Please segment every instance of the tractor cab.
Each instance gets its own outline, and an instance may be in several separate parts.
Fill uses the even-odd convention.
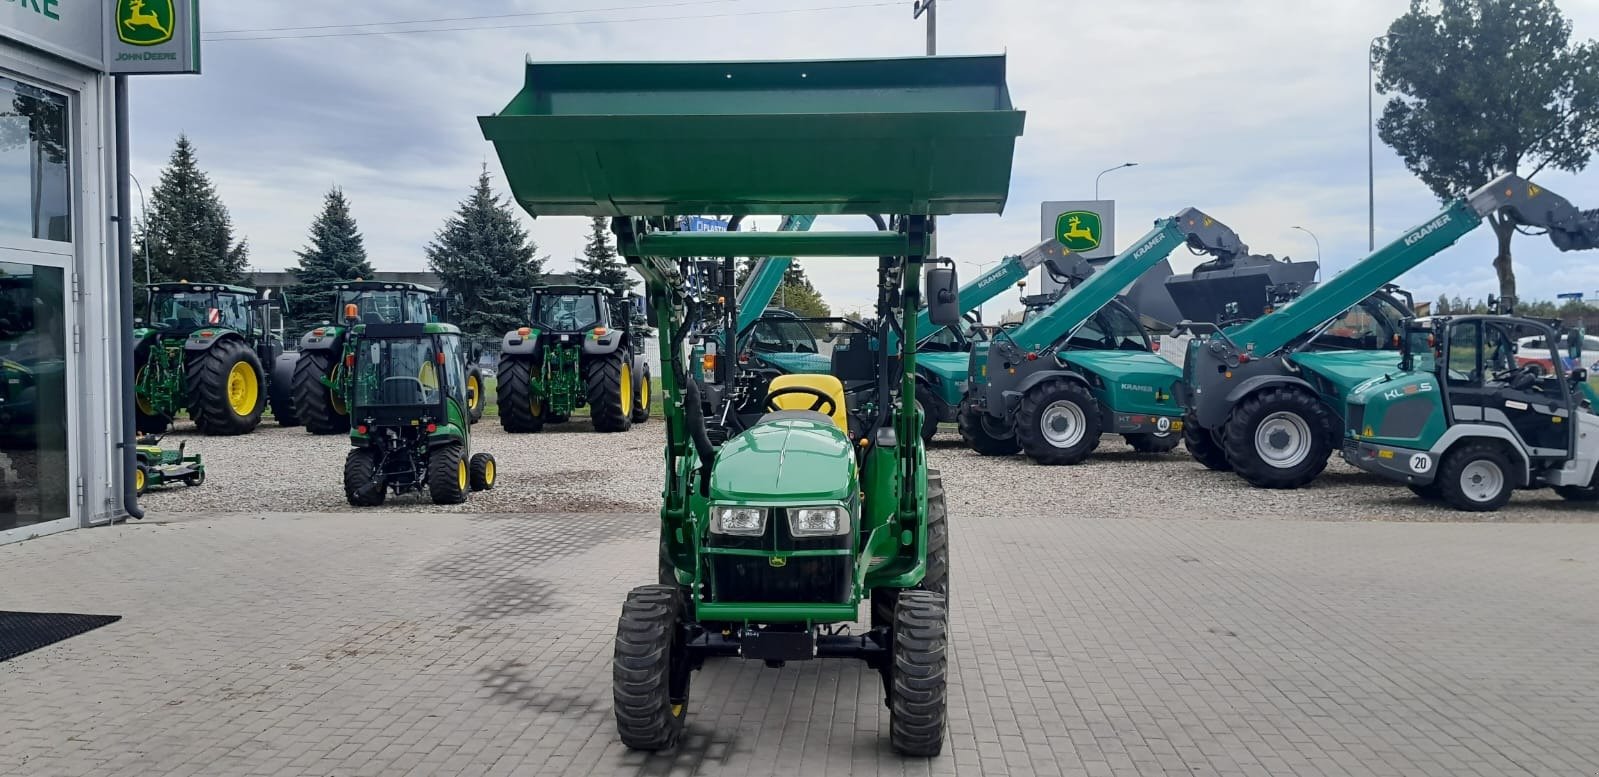
[[[436,289],[418,284],[371,281],[355,281],[336,284],[336,320],[346,324],[383,324],[428,323],[440,321],[434,306],[439,295]]]
[[[149,288],[148,315],[144,326],[164,334],[183,335],[210,327],[218,327],[253,334],[265,334],[264,318],[255,313],[261,300],[253,289],[220,284],[196,284],[178,282],[153,284]]]
[[[602,287],[576,286],[548,286],[535,289],[533,294],[531,319],[535,327],[547,332],[571,335],[612,328],[614,302],[612,291]]]

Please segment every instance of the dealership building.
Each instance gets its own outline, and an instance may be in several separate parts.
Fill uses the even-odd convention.
[[[125,300],[118,218],[116,74],[198,72],[197,0],[0,0],[0,544],[126,517],[125,406]]]

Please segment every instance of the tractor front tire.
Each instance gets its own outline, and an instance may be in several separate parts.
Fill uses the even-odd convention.
[[[1227,423],[1224,438],[1227,458],[1234,471],[1256,488],[1293,489],[1310,483],[1324,470],[1333,450],[1330,431],[1336,424],[1333,415],[1318,397],[1299,387],[1273,387],[1248,396],[1235,407]]]
[[[330,351],[307,351],[301,353],[295,368],[292,388],[296,413],[309,433],[320,435],[328,435],[348,432],[350,425],[348,412],[333,390],[324,383],[323,379],[331,375],[337,357]]]
[[[633,395],[631,356],[623,350],[619,349],[610,355],[592,357],[584,366],[584,374],[586,393],[594,429],[600,432],[624,432],[632,427]]]
[[[496,390],[498,413],[502,427],[507,433],[541,432],[545,422],[545,414],[542,401],[536,403],[531,391],[531,376],[534,362],[527,359],[502,359],[497,366]]]
[[[427,480],[430,497],[434,504],[444,505],[464,503],[470,484],[468,465],[464,453],[464,447],[459,443],[452,443],[435,448],[427,457]]]
[[[491,453],[478,453],[471,456],[469,466],[469,476],[471,491],[483,491],[493,489],[497,476],[496,460]]]
[[[1175,449],[1181,440],[1177,434],[1170,432],[1163,433],[1134,433],[1123,435],[1126,442],[1136,451],[1141,453],[1160,454],[1168,453]]]
[[[1004,428],[1004,421],[993,418],[969,402],[962,402],[957,415],[958,427],[963,440],[971,450],[985,456],[998,456],[1013,455],[1021,450],[1013,429]]]
[[[667,750],[676,745],[683,731],[689,694],[692,667],[681,628],[683,599],[677,585],[650,585],[636,588],[629,593],[618,622],[613,659],[613,701],[618,733],[625,746],[631,749],[649,751]]]
[[[1442,499],[1457,509],[1470,512],[1494,512],[1508,503],[1516,486],[1512,474],[1512,464],[1502,445],[1496,442],[1479,441],[1460,444],[1452,449],[1444,456],[1437,473],[1435,482],[1440,488]]]
[[[928,508],[926,573],[915,589],[937,593],[947,598],[949,593],[949,530],[947,502],[940,471],[929,469],[927,490]],[[876,628],[892,625],[896,604],[903,589],[878,587],[872,590],[870,595],[871,615],[871,627]]]
[[[1036,463],[1046,465],[1074,465],[1086,460],[1100,444],[1101,423],[1099,403],[1085,385],[1067,379],[1051,379],[1033,387],[1022,398],[1015,421],[1016,436],[1024,453]]]
[[[468,371],[467,380],[467,393],[468,415],[469,424],[475,424],[480,421],[484,414],[485,404],[485,398],[483,392],[483,376],[480,368],[474,366]]]
[[[888,702],[891,715],[890,744],[898,753],[913,757],[931,757],[940,755],[947,713],[947,609],[945,596],[931,591],[908,590],[900,593],[895,608],[891,646],[891,679]]]
[[[298,366],[299,353],[285,353],[279,355],[272,368],[268,388],[269,410],[280,427],[292,427],[301,425],[294,399],[293,392],[295,372]]]
[[[356,448],[349,451],[345,463],[343,476],[344,490],[349,504],[358,507],[373,507],[383,505],[387,492],[387,486],[380,469],[379,451],[368,448]]]
[[[188,412],[202,434],[224,436],[247,434],[258,426],[266,406],[266,384],[261,363],[257,355],[240,339],[227,339],[212,345],[207,351],[190,354],[186,366]]]
[[[1232,466],[1228,460],[1226,450],[1219,440],[1216,432],[1199,426],[1191,415],[1184,418],[1183,444],[1193,459],[1208,469],[1223,472],[1232,471]]]

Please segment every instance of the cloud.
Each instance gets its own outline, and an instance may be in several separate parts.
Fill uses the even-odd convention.
[[[939,43],[942,53],[1005,53],[1014,104],[1028,113],[1026,133],[1017,146],[1009,207],[1004,215],[941,219],[940,252],[979,264],[1024,250],[1037,241],[1040,200],[1090,198],[1098,171],[1129,160],[1140,166],[1105,175],[1101,193],[1118,201],[1118,240],[1129,245],[1155,219],[1195,205],[1235,227],[1255,251],[1311,259],[1317,248],[1297,225],[1316,233],[1327,268],[1336,271],[1366,253],[1366,46],[1409,6],[1405,0],[1235,0],[1229,3],[1153,0],[1090,4],[1042,0],[940,0]],[[425,267],[422,248],[471,187],[481,164],[500,170],[474,119],[501,108],[521,86],[524,56],[539,60],[813,58],[919,55],[924,33],[903,4],[801,13],[725,16],[867,0],[731,0],[684,5],[618,0],[602,7],[643,6],[630,11],[563,13],[484,22],[491,30],[206,44],[204,77],[139,79],[134,91],[135,173],[150,186],[178,131],[190,133],[260,268],[288,267],[328,186],[345,187],[376,265],[386,270]],[[319,4],[298,14],[291,24],[310,25],[568,10],[583,4],[497,0],[470,5],[393,0],[380,4]],[[1402,279],[1425,300],[1447,293],[1481,298],[1494,289],[1491,234],[1483,228]],[[1441,207],[1380,142],[1376,154],[1376,229],[1379,243],[1425,221]],[[1517,238],[1523,295],[1542,297],[1594,282],[1591,256],[1559,254],[1538,238]],[[873,276],[868,262],[813,259],[802,263],[826,298],[840,311],[870,306]],[[528,219],[531,234],[559,270],[580,252],[587,226],[583,218]],[[285,26],[275,5],[218,2],[205,19],[210,31]],[[1539,179],[1578,204],[1599,205],[1599,177],[1546,173]],[[1599,36],[1599,7],[1567,3],[1578,38]],[[515,25],[602,19],[618,23],[531,27]],[[818,229],[856,226],[839,219],[821,219]],[[1181,252],[1173,259],[1180,271],[1196,261]],[[775,228],[776,219],[758,219],[761,229]]]

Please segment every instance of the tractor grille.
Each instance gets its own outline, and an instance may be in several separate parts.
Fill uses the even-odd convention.
[[[1363,433],[1364,425],[1364,415],[1366,407],[1364,404],[1349,404],[1346,410],[1347,415],[1346,426],[1356,434]]]
[[[847,601],[850,593],[850,556],[788,558],[782,567],[773,567],[767,557],[717,556],[710,559],[710,567],[715,600],[721,602],[839,603]]]

